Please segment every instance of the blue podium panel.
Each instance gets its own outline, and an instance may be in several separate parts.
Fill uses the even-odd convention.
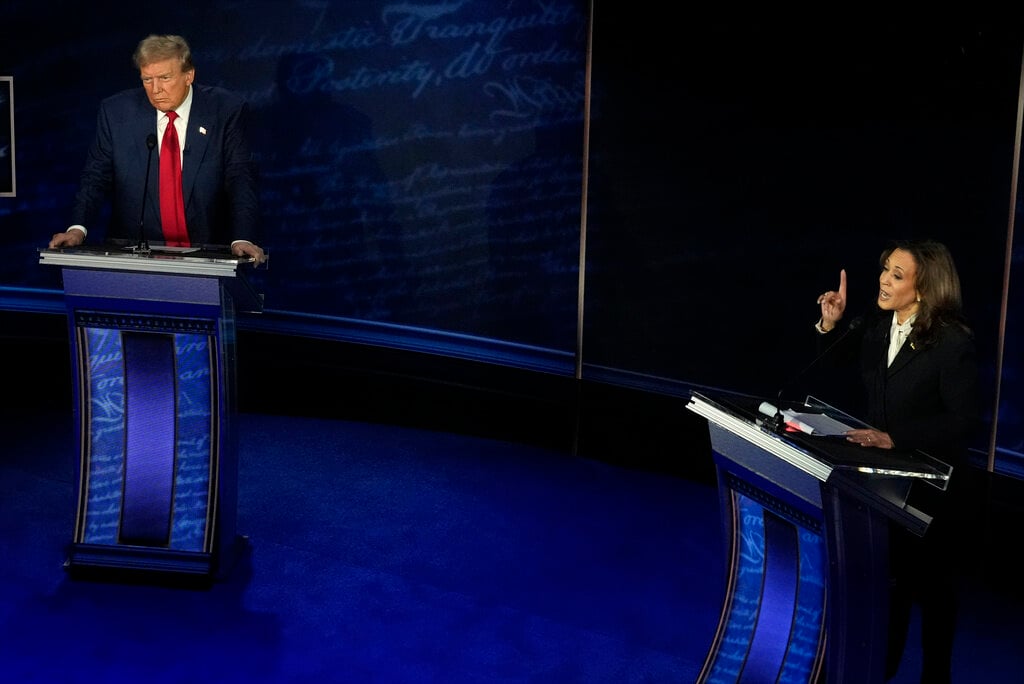
[[[817,681],[824,663],[825,636],[826,586],[829,567],[822,521],[770,493],[771,487],[752,486],[747,475],[741,478],[724,463],[719,463],[720,491],[730,545],[726,596],[715,647],[706,662],[701,681],[712,683],[743,682],[770,682],[789,683]]]
[[[45,251],[40,261],[61,265],[70,334],[79,455],[77,459],[75,525],[66,565],[68,569],[148,571],[174,575],[216,577],[227,572],[236,548],[237,442],[234,434],[235,334],[235,295],[249,296],[236,272],[240,259],[89,252]]]
[[[88,314],[80,313],[75,317],[83,356],[91,362],[81,365],[83,433],[86,437],[79,467],[82,475],[74,543],[143,546],[212,554],[214,512],[217,492],[210,489],[218,470],[217,369],[215,349],[217,344],[211,321],[189,321],[201,331],[190,333],[153,331],[162,322],[151,318],[148,332],[90,326]],[[177,331],[183,327],[182,320],[161,321]]]
[[[873,454],[858,447],[850,451],[841,441],[820,441],[779,432],[777,427],[759,419],[756,400],[751,407],[694,393],[687,408],[708,419],[728,552],[726,594],[718,627],[698,682],[720,684],[773,682],[779,684],[844,683],[869,684],[883,681],[887,634],[888,594],[888,530],[892,522],[923,535],[931,517],[905,504],[912,481],[948,478],[932,459],[901,453]]]

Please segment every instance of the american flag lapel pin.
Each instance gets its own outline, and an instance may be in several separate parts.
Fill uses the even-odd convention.
[[[205,127],[201,126],[200,125],[199,130],[200,134],[205,135],[207,134],[207,130]]]

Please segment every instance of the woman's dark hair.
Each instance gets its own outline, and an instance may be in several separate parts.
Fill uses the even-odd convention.
[[[962,311],[961,283],[952,255],[945,245],[932,239],[895,241],[882,252],[879,262],[882,269],[891,254],[898,249],[910,254],[916,265],[915,287],[919,294],[918,311],[912,334],[914,338],[924,344],[928,344],[934,338],[936,329],[941,326],[956,325],[971,333]]]

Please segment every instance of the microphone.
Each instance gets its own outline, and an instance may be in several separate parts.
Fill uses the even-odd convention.
[[[154,133],[150,133],[146,139],[146,144],[148,151],[145,179],[143,188],[142,207],[139,223],[139,242],[134,251],[142,253],[149,253],[150,249],[148,242],[145,236],[144,221],[145,209],[148,191],[148,181],[150,174],[151,162],[152,154],[157,142],[157,137]]]
[[[828,347],[819,354],[806,366],[781,388],[776,396],[775,414],[772,423],[772,427],[779,431],[784,425],[784,418],[782,414],[782,404],[783,394],[791,389],[798,381],[802,379],[824,359],[840,346],[851,333],[861,327],[864,321],[864,316],[858,316],[851,320],[846,330],[841,333]]]

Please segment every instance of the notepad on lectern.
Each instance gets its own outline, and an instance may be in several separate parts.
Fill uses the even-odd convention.
[[[855,428],[824,413],[805,413],[787,409],[783,409],[781,413],[787,426],[794,428],[811,435],[834,436],[844,435],[846,432]]]
[[[787,427],[810,435],[829,436],[840,436],[855,428],[822,412],[805,412],[788,409],[777,410],[775,406],[767,402],[762,402],[759,408],[759,412],[765,415],[774,416],[778,413],[782,416]]]

